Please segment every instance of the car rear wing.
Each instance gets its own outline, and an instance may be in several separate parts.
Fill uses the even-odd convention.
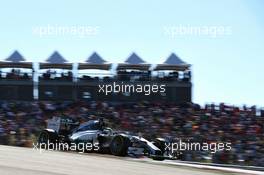
[[[48,120],[47,125],[47,129],[51,129],[57,132],[58,133],[62,127],[64,129],[67,128],[72,129],[72,125],[73,127],[78,126],[79,126],[79,122],[76,122],[72,119],[71,118],[59,117],[54,116],[53,118],[49,119]],[[70,127],[67,127],[68,126]]]

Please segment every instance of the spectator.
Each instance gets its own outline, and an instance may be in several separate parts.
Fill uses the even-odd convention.
[[[124,130],[136,133],[142,133],[144,137],[151,139],[158,137],[165,137],[171,139],[176,139],[189,140],[197,142],[232,142],[232,151],[223,151],[212,154],[202,151],[193,151],[183,152],[182,160],[197,161],[208,161],[208,157],[211,157],[211,161],[215,163],[228,163],[244,165],[260,166],[264,166],[264,125],[263,127],[264,120],[263,116],[256,115],[256,107],[246,107],[240,108],[223,104],[217,105],[213,104],[207,105],[203,108],[195,104],[176,105],[169,103],[154,103],[146,102],[114,104],[103,102],[92,102],[88,103],[84,102],[63,102],[59,103],[51,102],[0,102],[0,144],[4,144],[20,146],[29,146],[39,133],[46,125],[46,120],[55,115],[64,115],[72,117],[82,122],[96,118],[103,117],[109,125],[111,127],[117,130]]]

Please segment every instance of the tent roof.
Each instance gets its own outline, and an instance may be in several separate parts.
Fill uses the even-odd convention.
[[[80,63],[79,62],[78,67],[79,71],[81,69],[94,69],[105,70],[109,70],[111,66],[111,64],[107,63],[106,62],[100,55],[95,52],[89,57],[88,58],[85,63]]]
[[[182,71],[187,70],[190,66],[190,64],[188,64],[182,60],[174,53],[172,53],[166,60],[163,64],[158,64],[154,70],[177,70]]]
[[[54,51],[52,55],[45,61],[49,63],[61,64],[67,62],[68,62],[65,58],[64,60],[64,56],[63,58],[60,53],[58,51]]]
[[[118,64],[117,70],[136,69],[134,70],[148,70],[150,68],[150,64],[146,64],[146,62],[135,53],[132,53],[127,59],[125,62],[126,63],[122,63]]]
[[[167,64],[174,65],[178,65],[187,64],[179,58],[175,53],[172,53],[167,59],[164,63]]]
[[[47,62],[44,62],[40,63],[39,67],[41,68],[39,69],[48,69],[52,68],[57,69],[72,69],[72,64],[67,61],[58,51],[54,51],[52,55],[45,61]]]
[[[24,57],[16,50],[9,56],[9,57],[4,60],[8,61],[13,62],[18,62],[25,61]]]
[[[87,63],[98,64],[104,64],[106,62],[100,55],[95,52],[86,60]]]
[[[127,59],[125,62],[125,63],[132,64],[141,64],[146,62],[135,53],[133,52]]]
[[[25,68],[32,69],[32,62],[26,62],[23,56],[16,50],[9,56],[9,57],[4,60],[6,61],[0,61],[0,68]]]

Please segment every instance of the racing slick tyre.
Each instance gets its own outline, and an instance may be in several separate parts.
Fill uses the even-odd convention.
[[[111,154],[115,155],[116,156],[125,156],[127,155],[127,151],[129,146],[129,142],[130,142],[128,138],[120,135],[116,136],[115,136],[112,141],[110,145],[110,150]]]
[[[155,139],[153,144],[160,149],[160,151],[157,156],[152,157],[153,160],[157,160],[162,161],[166,159],[163,157],[165,152],[165,140],[161,138],[157,138]]]
[[[160,149],[163,155],[165,152],[165,140],[161,138],[156,138],[154,141],[154,145]]]
[[[41,132],[38,138],[38,142],[41,147],[44,146],[45,149],[50,148],[48,149],[53,149],[50,147],[56,143],[58,137],[56,133],[52,132],[50,132],[45,130]],[[50,143],[54,143],[51,145],[50,144]]]

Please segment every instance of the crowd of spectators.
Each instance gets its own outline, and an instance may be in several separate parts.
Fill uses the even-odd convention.
[[[100,117],[104,118],[109,127],[119,130],[130,131],[136,133],[142,133],[145,138],[152,138],[160,137],[176,139],[186,139],[198,142],[232,142],[231,151],[220,151],[213,154],[202,151],[184,151],[180,159],[188,161],[198,161],[220,163],[261,166],[264,166],[264,113],[254,107],[236,107],[223,104],[217,105],[212,104],[202,107],[196,104],[188,104],[178,105],[166,103],[143,102],[115,104],[104,102],[46,102],[34,101],[32,102],[0,102],[0,144],[14,145],[19,146],[32,146],[32,142],[36,141],[38,134],[46,125],[46,121],[53,116],[65,115],[76,119],[82,122]]]
[[[11,71],[9,72],[4,72],[0,71],[0,79],[11,80],[28,80],[32,78],[31,74],[30,76],[29,73],[25,72],[21,72],[21,70],[19,69],[11,69]]]
[[[151,71],[118,71],[116,77],[106,76],[102,78],[107,81],[110,80],[131,81],[149,81],[153,80],[164,81],[184,81],[189,82],[191,79],[191,73],[190,71],[182,72],[173,71],[166,74],[165,73],[160,76],[161,75],[156,76],[152,76],[152,75]],[[73,75],[71,71],[65,72],[61,72],[59,73],[53,70],[48,70],[40,75],[40,80],[57,80],[72,81],[73,79]],[[7,72],[3,73],[5,72],[0,71],[0,79],[19,80],[25,80],[32,79],[32,76],[28,74],[30,73],[25,72],[21,72],[21,69],[11,69],[11,71]],[[83,80],[92,81],[99,81],[100,77],[93,77],[88,75],[84,75],[79,79]]]
[[[160,76],[162,77],[158,76],[157,79],[160,81],[181,81],[190,82],[191,80],[191,71],[177,72],[179,71],[172,71],[174,72],[170,72],[166,75]]]
[[[68,73],[60,72],[62,73],[58,73],[55,71],[51,70],[47,70],[45,73],[44,72],[40,78],[42,80],[57,80],[72,81],[73,79],[73,75],[71,71],[66,72]]]
[[[121,81],[132,81],[134,80],[147,81],[151,80],[151,71],[133,71],[119,70],[121,71],[117,71],[117,79]]]
[[[87,75],[85,75],[81,76],[80,80],[95,81],[112,81],[116,80],[121,81],[132,81],[130,82],[137,81],[148,81],[171,82],[176,81],[181,82],[179,81],[190,82],[191,80],[191,71],[179,71],[163,72],[153,73],[150,71],[132,71],[120,70],[119,72],[118,70],[116,76],[105,76],[100,78]]]

